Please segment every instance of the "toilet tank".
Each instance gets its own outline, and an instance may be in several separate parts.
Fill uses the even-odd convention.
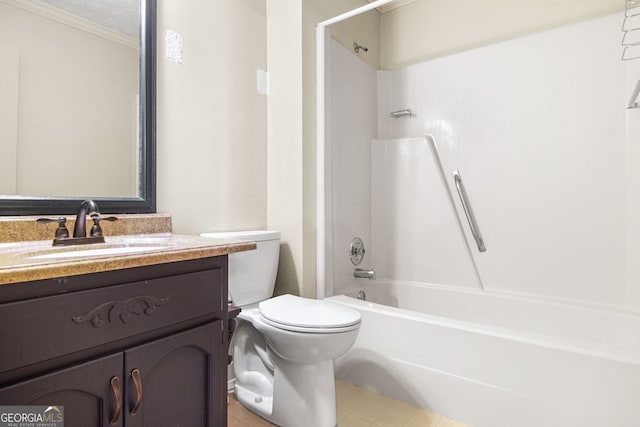
[[[241,307],[257,303],[272,297],[274,289],[278,265],[280,245],[280,231],[238,231],[236,232],[224,232],[202,233],[201,237],[249,241],[254,241],[258,247],[254,250],[229,254],[228,259],[229,285],[229,297],[236,306]]]

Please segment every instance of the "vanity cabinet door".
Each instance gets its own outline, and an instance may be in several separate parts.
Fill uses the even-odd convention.
[[[172,426],[213,427],[226,426],[226,346],[223,340],[221,320],[127,350],[124,354],[127,395],[125,409],[125,427]]]
[[[116,426],[123,426],[122,412],[118,413],[118,402],[122,408],[122,394],[123,390],[122,373],[123,358],[122,352],[78,365],[11,386],[0,389],[0,405],[27,405],[64,406],[64,426],[69,427],[80,427],[95,426],[99,427]]]

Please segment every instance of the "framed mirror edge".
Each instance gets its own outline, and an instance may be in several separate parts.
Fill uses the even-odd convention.
[[[157,43],[156,39],[157,29],[157,0],[140,0],[140,97],[142,101],[140,107],[139,166],[139,197],[97,197],[89,196],[67,197],[46,196],[42,197],[20,196],[0,196],[0,216],[63,215],[75,214],[83,200],[90,199],[96,201],[101,212],[116,214],[139,214],[156,212],[156,59]]]

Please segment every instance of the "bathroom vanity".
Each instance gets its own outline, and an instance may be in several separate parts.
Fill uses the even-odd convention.
[[[139,239],[133,245],[130,238],[110,239],[98,255],[85,256],[77,249],[43,248],[42,242],[25,242],[20,245],[0,245],[0,405],[31,405],[64,406],[65,427],[107,426],[226,426],[227,304],[227,254],[255,248],[255,244],[247,242],[229,242],[183,236],[163,235],[152,240]],[[137,251],[124,250],[135,246],[144,248]]]

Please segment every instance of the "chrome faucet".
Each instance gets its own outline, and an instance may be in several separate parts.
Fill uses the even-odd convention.
[[[99,216],[99,210],[97,204],[92,200],[85,200],[80,206],[77,213],[76,218],[73,234],[74,238],[80,237],[82,238],[86,237],[86,216],[88,215],[92,217]]]
[[[371,269],[367,270],[368,269],[355,268],[354,271],[354,277],[359,278],[366,278],[370,280],[374,280],[376,279],[376,275],[375,270]]]

